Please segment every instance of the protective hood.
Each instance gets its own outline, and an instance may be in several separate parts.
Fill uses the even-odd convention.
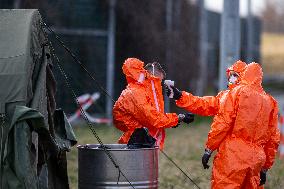
[[[233,84],[228,84],[228,88],[231,89],[232,89],[238,85],[239,84],[244,71],[245,71],[247,64],[244,62],[240,60],[237,61],[230,67],[226,70],[227,77],[229,78],[230,71],[232,71],[236,72],[239,76],[239,77],[235,83]]]
[[[244,71],[243,75],[241,79],[241,83],[244,84],[254,85],[257,86],[261,86],[263,74],[262,69],[260,65],[254,62],[249,64],[248,64],[245,71]]]
[[[240,75],[243,73],[247,65],[246,63],[240,60],[239,60],[235,62],[232,66],[228,68],[226,72],[228,77],[229,72],[232,71],[233,71],[239,74]]]
[[[144,68],[144,62],[136,58],[128,58],[124,63],[122,67],[123,73],[125,74],[128,84],[131,83],[139,82],[143,82],[145,79],[146,74],[146,70]]]

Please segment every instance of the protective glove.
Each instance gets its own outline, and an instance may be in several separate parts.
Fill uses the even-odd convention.
[[[185,123],[189,124],[190,123],[194,121],[194,114],[190,113],[186,113],[185,116],[182,121]]]
[[[184,120],[185,116],[185,114],[178,114],[178,123],[180,123]]]
[[[204,169],[208,169],[210,166],[209,167],[208,162],[211,156],[212,152],[212,151],[206,148],[204,153],[202,157],[202,164],[204,168]]]
[[[260,173],[260,185],[258,186],[264,185],[266,182],[266,174],[267,170],[261,170]]]
[[[190,113],[187,113],[183,114],[179,114],[178,117],[178,121],[179,123],[183,122],[188,124],[194,121],[194,114]]]
[[[185,118],[185,114],[178,114],[178,124],[177,125],[172,127],[173,128],[177,128],[183,120]]]
[[[167,86],[166,84],[165,90],[166,88],[166,93],[168,97],[170,96],[171,92],[170,87],[173,91],[173,99],[178,100],[181,98],[182,94],[182,92],[180,90],[173,86]]]

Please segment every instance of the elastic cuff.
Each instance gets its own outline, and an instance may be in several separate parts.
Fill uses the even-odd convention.
[[[179,123],[182,122],[185,117],[185,115],[183,114],[178,114],[178,121]]]
[[[262,170],[261,171],[265,173],[269,170],[267,169],[262,168]]]
[[[182,97],[182,92],[180,91],[178,95],[177,95],[175,100],[180,100]]]
[[[213,151],[208,148],[205,149],[205,154],[211,155]]]

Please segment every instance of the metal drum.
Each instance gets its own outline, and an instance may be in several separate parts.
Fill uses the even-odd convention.
[[[79,178],[78,189],[131,189],[133,188],[127,181],[119,172],[117,168],[113,164],[102,148],[99,148],[100,145],[94,144],[89,144],[85,145],[78,145],[78,156]],[[158,148],[150,148],[132,149],[128,149],[126,145],[120,144],[109,144],[105,145],[113,158],[127,178],[136,189],[158,189]]]

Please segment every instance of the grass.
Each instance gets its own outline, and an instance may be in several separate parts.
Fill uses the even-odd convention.
[[[196,123],[189,126],[187,125],[182,125],[178,128],[174,129],[167,129],[167,135],[165,147],[165,152],[171,156],[189,175],[202,189],[210,188],[211,167],[208,171],[203,169],[200,161],[204,148],[204,143],[206,140],[210,125],[210,120],[208,119],[202,122],[197,119]],[[193,184],[178,170],[160,153],[159,162],[159,189],[177,189],[194,188]],[[284,188],[284,162],[283,162],[277,158],[275,165],[268,174],[268,180],[266,185],[266,189],[276,189]],[[68,155],[68,167],[69,179],[72,189],[77,189],[78,180],[77,150],[75,146]],[[99,125],[96,130],[104,143],[116,143],[121,133],[111,126]],[[97,141],[91,133],[88,127],[76,127],[75,130],[78,140],[78,144],[97,143]],[[210,162],[211,166],[212,168],[212,162]]]
[[[284,74],[284,34],[277,34],[266,33],[262,34],[262,42],[261,49],[262,59],[263,69],[265,74]]]

